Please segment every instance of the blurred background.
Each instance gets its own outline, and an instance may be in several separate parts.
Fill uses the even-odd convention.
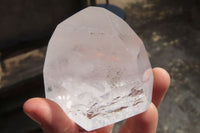
[[[162,104],[159,109],[159,120],[157,133],[198,133],[200,130],[200,92],[199,88],[200,84],[200,0],[113,0],[109,0],[110,4],[120,7],[126,14],[125,20],[143,40],[151,61],[153,67],[163,67],[170,73],[171,79],[171,85]],[[45,55],[48,42],[57,24],[78,11],[90,5],[98,5],[106,2],[103,0],[43,0],[0,0],[0,89],[0,133],[41,133],[42,131],[37,123],[35,123],[23,113],[22,106],[25,101],[32,97],[44,97],[44,90],[42,72]],[[116,123],[113,133],[117,133],[123,122]]]

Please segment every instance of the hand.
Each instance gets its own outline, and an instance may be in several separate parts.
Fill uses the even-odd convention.
[[[32,119],[41,125],[41,127],[45,133],[111,133],[112,131],[113,125],[111,125],[98,129],[94,131],[87,132],[85,131],[74,123],[73,121],[69,119],[62,109],[61,109],[59,105],[54,102],[44,98],[32,98],[25,102],[24,106],[23,107],[25,113]],[[135,116],[128,119],[127,120],[120,130],[119,133],[156,133],[157,124],[158,120],[158,113],[157,109],[161,102],[168,88],[170,83],[170,79],[169,75],[164,69],[160,68],[154,68],[153,70],[154,78],[153,93],[152,102],[147,111],[145,111],[145,112]]]

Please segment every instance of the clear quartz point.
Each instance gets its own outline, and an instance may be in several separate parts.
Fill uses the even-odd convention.
[[[122,120],[138,114],[144,112],[148,107],[151,102],[152,95],[153,77],[152,71],[148,56],[142,41],[130,27],[126,22],[106,9],[98,7],[89,7],[72,16],[58,25],[49,43],[45,61],[44,70],[45,93],[47,98],[52,100],[59,104],[69,117],[71,119],[84,129],[88,131],[94,130]]]

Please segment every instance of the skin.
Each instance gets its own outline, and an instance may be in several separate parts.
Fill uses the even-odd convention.
[[[59,105],[52,101],[44,98],[31,98],[25,102],[23,108],[25,113],[32,119],[39,124],[45,133],[112,133],[113,125],[111,125],[92,131],[88,132],[83,129],[77,125],[71,120],[68,117],[64,112]],[[160,68],[154,68],[153,70],[154,78],[153,93],[152,102],[149,107],[145,112],[130,118],[126,120],[125,124],[122,127],[119,132],[120,133],[156,133],[157,126],[158,120],[158,111],[157,109],[162,101],[170,83],[170,79],[169,75],[164,69]]]

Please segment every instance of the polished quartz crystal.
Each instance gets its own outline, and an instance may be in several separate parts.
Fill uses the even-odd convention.
[[[151,66],[144,46],[142,41],[130,27],[127,23],[106,9],[98,7],[89,7],[72,16],[58,25],[49,43],[44,68],[45,93],[47,98],[52,100],[59,104],[69,117],[71,119],[87,131],[93,130],[122,120],[138,114],[145,111],[151,102],[152,94],[153,76]]]

